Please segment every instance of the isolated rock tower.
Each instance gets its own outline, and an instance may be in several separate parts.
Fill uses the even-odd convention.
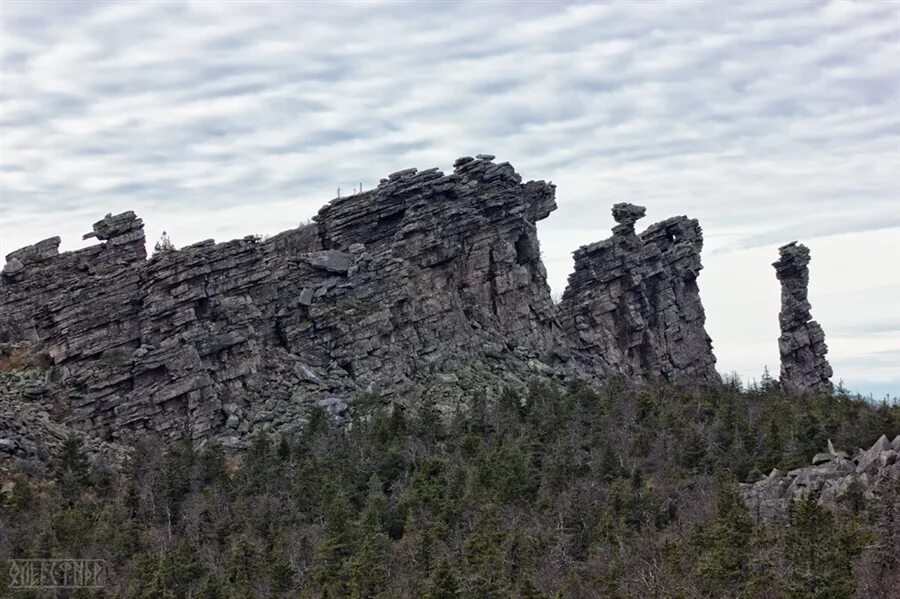
[[[779,248],[780,259],[773,263],[777,277],[781,283],[781,310],[779,316],[781,334],[779,338],[779,346],[781,362],[781,384],[787,388],[797,391],[829,391],[833,388],[830,381],[833,371],[825,357],[827,350],[823,328],[810,316],[811,305],[808,300],[808,292],[810,252],[807,246],[792,242]]]

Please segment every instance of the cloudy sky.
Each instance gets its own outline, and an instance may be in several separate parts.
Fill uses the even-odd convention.
[[[271,234],[305,221],[340,188],[371,187],[393,170],[439,166],[449,171],[456,156],[490,153],[513,164],[525,178],[555,181],[560,209],[538,226],[553,292],[561,295],[576,247],[609,236],[611,203],[628,201],[648,206],[646,224],[680,213],[700,219],[706,236],[701,290],[721,372],[757,379],[765,365],[777,373],[779,289],[771,266],[779,245],[798,238],[812,248],[812,312],[826,330],[836,381],[877,398],[900,392],[900,5],[896,2],[620,2],[611,4],[507,3],[72,2],[2,1],[0,113],[0,254],[59,233],[65,250],[82,247],[81,234],[106,213],[134,209],[144,220],[151,240],[166,229],[177,246],[212,237],[222,241],[250,233]]]

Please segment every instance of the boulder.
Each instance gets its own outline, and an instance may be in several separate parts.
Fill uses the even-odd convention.
[[[335,250],[325,250],[311,253],[306,256],[306,261],[312,266],[316,268],[335,273],[346,274],[353,263],[353,258],[350,254]]]
[[[828,462],[832,461],[836,456],[832,454],[828,453],[818,453],[813,457],[812,464],[817,465]]]
[[[891,445],[886,436],[882,435],[871,448],[860,455],[858,459],[856,471],[860,473],[867,472],[877,467],[881,452],[892,450]]]

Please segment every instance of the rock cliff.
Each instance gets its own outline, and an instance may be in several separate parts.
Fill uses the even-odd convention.
[[[831,383],[832,369],[825,357],[827,350],[823,328],[810,315],[811,306],[808,300],[808,293],[810,252],[806,246],[792,242],[779,248],[780,259],[773,264],[781,286],[781,310],[779,316],[781,334],[778,341],[781,360],[781,384],[787,388],[796,391],[829,391],[833,388]]]
[[[576,251],[576,266],[560,307],[552,302],[534,224],[556,209],[554,185],[540,181],[524,182],[508,163],[494,163],[492,155],[457,159],[453,173],[411,169],[392,174],[372,190],[336,199],[321,209],[312,222],[264,240],[253,236],[223,243],[205,241],[147,258],[142,221],[131,212],[103,218],[88,233],[102,243],[79,251],[58,253],[59,237],[10,253],[0,279],[0,343],[26,342],[31,354],[47,365],[39,393],[52,418],[109,441],[126,441],[145,434],[238,442],[254,430],[287,432],[303,425],[311,406],[318,405],[339,421],[359,402],[397,402],[412,409],[426,400],[445,413],[464,407],[474,395],[495,396],[506,388],[523,389],[534,377],[553,384],[578,379],[600,384],[605,378],[619,374],[637,383],[657,381],[698,384],[718,381],[697,287],[702,237],[698,222],[682,217],[668,219],[636,235],[633,224],[645,212],[638,206],[616,205],[614,237]]]

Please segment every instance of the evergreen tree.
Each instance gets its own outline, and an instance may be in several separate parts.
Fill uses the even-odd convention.
[[[54,474],[60,485],[61,493],[68,503],[72,504],[80,493],[87,485],[89,480],[90,470],[88,459],[81,446],[81,441],[73,435],[64,440],[56,459],[54,467]]]
[[[466,576],[463,596],[468,597],[486,599],[500,598],[508,595],[509,587],[505,576],[503,543],[505,535],[497,526],[494,516],[484,513],[477,518],[465,542]]]
[[[734,593],[740,594],[747,581],[747,566],[750,561],[751,551],[750,545],[754,529],[752,520],[740,497],[735,485],[727,481],[720,481],[715,518],[707,530],[703,531],[698,540],[703,552],[698,561],[697,572],[707,591],[713,595],[724,596]]]
[[[169,237],[166,231],[163,231],[160,238],[154,246],[153,256],[164,254],[175,251],[176,249]]]
[[[450,562],[445,557],[440,560],[433,574],[429,585],[424,597],[426,599],[458,599],[460,595],[459,585],[457,572]]]
[[[382,524],[387,501],[381,488],[382,483],[375,474],[370,480],[368,494],[358,527],[354,554],[349,564],[351,596],[356,599],[376,596],[385,588],[388,577],[386,559],[390,546],[390,540],[384,532]]]
[[[331,491],[330,500],[325,507],[324,520],[324,537],[319,547],[316,567],[313,573],[313,580],[327,597],[347,597],[350,593],[347,569],[348,561],[353,553],[354,539],[351,508],[343,491],[338,488]]]
[[[822,507],[811,493],[796,504],[790,528],[785,540],[784,552],[789,569],[788,585],[791,596],[800,599],[839,599],[852,597],[854,593],[852,581],[852,564],[861,549],[861,538],[855,528],[843,529],[836,523],[833,515]]]

